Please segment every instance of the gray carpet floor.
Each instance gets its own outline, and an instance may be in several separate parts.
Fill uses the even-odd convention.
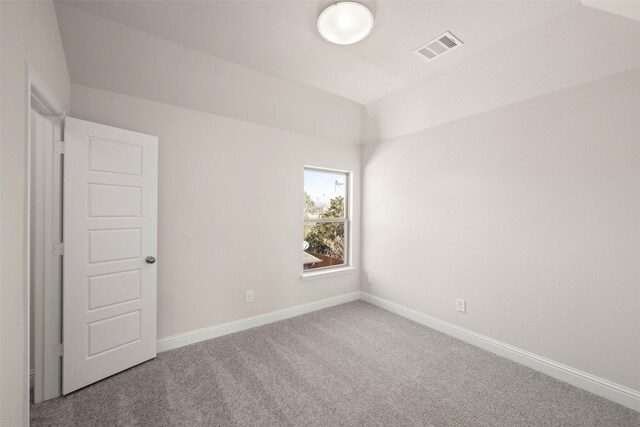
[[[159,354],[157,358],[64,397],[31,406],[32,426],[425,426],[640,426],[640,414],[621,406],[361,301],[357,301]]]

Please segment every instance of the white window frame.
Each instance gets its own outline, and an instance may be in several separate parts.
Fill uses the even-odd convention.
[[[303,196],[304,194],[304,171],[315,171],[341,174],[345,174],[345,214],[344,218],[317,218],[313,219],[303,218],[303,224],[316,223],[344,223],[345,244],[344,253],[344,263],[340,265],[323,267],[308,270],[304,270],[301,265],[302,272],[301,276],[303,281],[310,280],[317,278],[330,276],[348,273],[355,270],[351,263],[352,255],[351,251],[352,245],[352,208],[353,188],[352,184],[353,180],[353,172],[345,170],[314,166],[305,165],[303,171]],[[304,231],[303,233],[303,241],[304,239]]]

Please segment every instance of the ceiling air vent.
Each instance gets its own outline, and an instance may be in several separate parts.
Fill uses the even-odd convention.
[[[415,50],[414,53],[418,56],[429,61],[463,44],[459,39],[449,32],[446,32],[439,37],[429,42]]]

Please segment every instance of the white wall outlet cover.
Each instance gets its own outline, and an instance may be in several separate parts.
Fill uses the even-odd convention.
[[[253,291],[246,291],[246,303],[248,303],[253,302],[254,298]]]
[[[368,276],[368,282],[369,284],[373,284],[373,273],[369,273]]]
[[[458,312],[466,313],[466,300],[458,298],[457,300],[456,298],[456,308]]]

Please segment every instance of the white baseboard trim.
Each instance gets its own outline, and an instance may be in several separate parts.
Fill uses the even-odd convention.
[[[640,392],[579,370],[469,330],[390,301],[364,292],[350,293],[239,320],[200,329],[160,339],[157,343],[157,351],[162,352],[214,338],[308,313],[322,309],[360,299],[391,312],[429,327],[541,372],[545,374],[640,412]]]
[[[157,342],[157,352],[162,352],[229,334],[260,326],[311,312],[360,299],[360,291],[354,292],[313,302],[275,311],[268,313],[208,327],[160,339]]]
[[[579,370],[480,334],[387,300],[361,291],[361,299],[376,306],[439,331],[536,370],[555,378],[632,409],[640,412],[640,392]]]

